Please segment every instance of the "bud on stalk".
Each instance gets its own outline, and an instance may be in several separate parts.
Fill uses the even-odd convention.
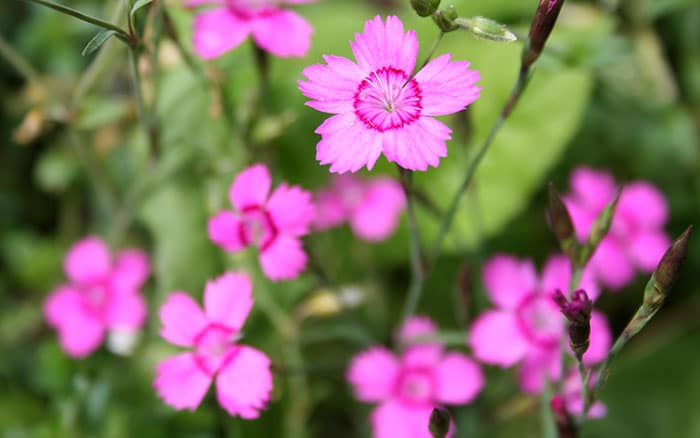
[[[438,9],[441,0],[410,0],[411,5],[414,10],[418,15],[422,17],[426,17],[432,15]]]
[[[568,321],[569,344],[578,360],[581,361],[584,354],[589,347],[590,339],[590,322],[593,304],[584,290],[581,289],[574,292],[570,301],[567,300],[563,293],[558,289],[553,296],[554,301],[559,305],[561,311]]]
[[[458,17],[457,11],[454,5],[449,5],[446,9],[442,9],[435,12],[432,16],[434,21],[441,31],[445,33],[457,30],[459,27],[455,21]]]
[[[429,424],[428,428],[433,438],[444,438],[448,435],[451,421],[451,417],[448,411],[439,407],[435,407],[430,416]]]
[[[523,50],[522,57],[522,69],[527,70],[537,59],[540,55],[557,19],[564,2],[564,0],[540,0],[530,28],[529,38]]]

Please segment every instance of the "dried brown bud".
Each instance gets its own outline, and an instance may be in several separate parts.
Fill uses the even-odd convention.
[[[688,243],[689,239],[692,234],[693,227],[691,225],[677,238],[666,252],[659,263],[654,275],[659,286],[667,293],[675,281],[687,255],[688,249]]]
[[[451,420],[451,416],[447,410],[439,407],[435,407],[430,415],[429,426],[429,430],[433,438],[445,438],[449,432],[450,428]]]

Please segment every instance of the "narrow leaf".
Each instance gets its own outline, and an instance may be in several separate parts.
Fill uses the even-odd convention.
[[[113,30],[105,30],[96,34],[86,45],[81,52],[84,57],[91,54],[97,50],[111,37],[117,34],[117,32]]]
[[[152,2],[154,0],[137,0],[133,5],[130,12],[130,16],[133,20],[133,17],[138,10],[145,6],[146,6]]]

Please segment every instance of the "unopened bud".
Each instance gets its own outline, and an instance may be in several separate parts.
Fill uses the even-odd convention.
[[[550,182],[549,187],[549,199],[547,211],[547,218],[550,228],[557,239],[563,252],[574,262],[577,255],[579,246],[574,229],[573,222],[566,206],[560,196]]]
[[[505,42],[512,42],[517,40],[517,36],[508,29],[505,25],[490,19],[484,17],[476,16],[477,17],[465,18],[457,18],[454,23],[461,28],[470,31],[476,38],[487,39],[492,41]]]
[[[447,33],[458,29],[460,27],[454,22],[458,17],[457,11],[454,5],[449,5],[447,8],[436,11],[432,16],[434,21],[440,29],[443,32]]]
[[[575,355],[580,360],[588,348],[590,341],[590,322],[593,304],[583,289],[573,292],[570,302],[559,289],[553,294],[553,300],[557,303],[561,311],[568,321],[569,344]]]
[[[660,306],[676,280],[687,255],[688,249],[688,242],[691,235],[693,227],[691,225],[677,238],[664,254],[645,290],[644,297],[644,306],[648,307],[650,310],[654,310]]]
[[[426,17],[431,15],[436,12],[440,4],[440,0],[410,0],[411,5],[414,10],[418,15],[422,17]]]
[[[449,432],[451,420],[451,416],[447,410],[439,407],[435,407],[432,411],[429,422],[429,430],[433,438],[445,438]]]
[[[540,0],[530,28],[529,38],[523,50],[522,59],[522,68],[527,69],[533,64],[540,55],[557,19],[562,6],[565,0]]]

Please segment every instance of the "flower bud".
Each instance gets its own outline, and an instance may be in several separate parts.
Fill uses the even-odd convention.
[[[529,38],[523,50],[522,59],[522,68],[527,69],[533,64],[540,55],[547,39],[553,28],[565,0],[540,0],[530,28]]]
[[[561,311],[569,322],[568,326],[569,342],[571,348],[579,361],[588,348],[590,341],[590,322],[593,305],[583,288],[574,292],[570,301],[566,299],[563,293],[559,290],[554,293],[553,299],[559,306]]]
[[[572,220],[567,208],[560,196],[556,191],[551,183],[549,185],[549,198],[548,207],[546,213],[549,226],[558,241],[563,252],[574,262],[577,255],[579,245],[576,236]]]
[[[656,310],[660,306],[667,295],[678,276],[680,270],[685,260],[688,250],[688,242],[692,232],[692,224],[676,239],[663,256],[645,290],[643,306],[652,311]]]
[[[517,36],[510,31],[505,25],[490,19],[479,16],[468,18],[457,18],[454,23],[461,28],[467,30],[472,33],[475,37],[488,40],[502,42],[512,42],[517,40]]]
[[[449,432],[451,420],[451,416],[447,410],[439,407],[435,407],[432,411],[429,422],[429,430],[433,438],[445,438]]]
[[[454,22],[458,18],[458,14],[454,5],[449,5],[446,9],[442,9],[437,11],[433,14],[433,19],[442,32],[447,33],[458,29],[460,27]]]
[[[410,0],[411,5],[414,10],[418,15],[422,17],[426,17],[432,15],[438,8],[440,4],[440,0]]]

